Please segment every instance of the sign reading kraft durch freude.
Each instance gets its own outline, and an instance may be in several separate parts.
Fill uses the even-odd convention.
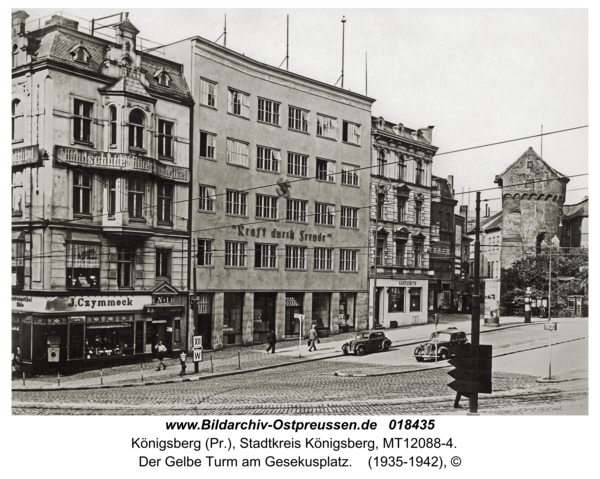
[[[187,183],[189,180],[189,169],[171,165],[167,165],[155,159],[136,155],[129,153],[115,153],[74,148],[59,146],[55,146],[55,159],[60,163],[83,167],[113,170],[139,172],[151,174],[161,178],[177,182]]]

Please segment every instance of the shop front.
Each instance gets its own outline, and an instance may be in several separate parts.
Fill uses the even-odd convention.
[[[379,292],[379,300],[375,302],[375,306],[379,310],[374,312],[379,319],[379,325],[386,328],[427,323],[427,313],[428,281],[424,279],[422,280],[409,280],[379,279],[377,283]],[[371,303],[374,300],[370,298]]]
[[[298,336],[300,333],[300,321],[298,315],[303,314],[304,310],[303,306],[304,300],[304,293],[286,293],[285,302],[285,336],[288,337]]]
[[[269,331],[275,331],[277,293],[255,293],[254,296],[253,333],[253,342],[256,343],[266,342]]]

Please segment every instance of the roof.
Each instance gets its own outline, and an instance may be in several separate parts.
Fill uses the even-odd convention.
[[[488,218],[480,219],[480,231],[484,231],[489,230],[495,228],[502,228],[502,210],[494,215]],[[475,226],[474,224],[469,228],[467,230],[467,234],[474,234]]]
[[[419,136],[417,130],[405,127],[401,124],[397,124],[384,120],[383,123],[382,128],[380,128],[380,117],[376,117],[372,116],[372,125],[373,133],[382,132],[395,137],[429,146],[432,146],[430,141],[427,140],[423,135]],[[427,130],[422,128],[419,130]],[[430,129],[434,127],[429,127]]]
[[[559,178],[567,178],[566,176],[556,170],[552,167],[535,152],[531,146],[521,155],[508,167],[499,175],[496,176],[501,177],[507,172],[524,157],[529,155],[533,155],[540,161],[553,173]]]
[[[563,205],[563,220],[567,220],[571,219],[575,217],[589,217],[589,199],[585,199],[578,204],[572,205]]]

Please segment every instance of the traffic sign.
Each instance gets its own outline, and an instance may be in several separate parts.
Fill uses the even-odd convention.
[[[201,349],[193,349],[193,361],[196,362],[202,362],[203,358],[202,357],[203,350]]]
[[[193,336],[193,349],[202,349],[202,336]]]
[[[552,331],[556,331],[557,329],[557,323],[553,322],[548,322],[544,324],[544,329],[547,330]]]

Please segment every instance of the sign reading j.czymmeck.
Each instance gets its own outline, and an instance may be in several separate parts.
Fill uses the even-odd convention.
[[[189,179],[188,169],[171,165],[166,165],[153,158],[144,157],[128,153],[115,153],[80,149],[60,146],[56,146],[56,152],[55,157],[58,162],[83,167],[115,170],[145,172],[166,179],[174,181],[187,183]]]

